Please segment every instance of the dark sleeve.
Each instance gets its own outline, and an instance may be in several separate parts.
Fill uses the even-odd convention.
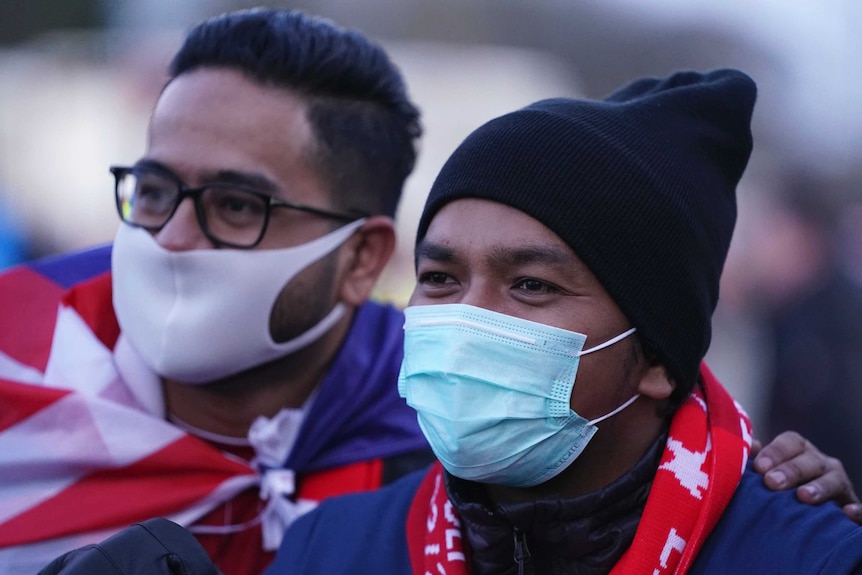
[[[40,570],[38,575],[221,575],[193,535],[177,524],[165,519],[158,518],[142,522],[125,529],[99,544],[86,546],[69,552],[57,558]]]
[[[698,555],[688,575],[706,575],[736,573],[815,575],[837,575],[862,574],[862,528],[847,518],[839,507],[831,502],[818,506],[804,505],[796,499],[794,490],[771,492],[764,486],[762,477],[748,468],[733,499]]]

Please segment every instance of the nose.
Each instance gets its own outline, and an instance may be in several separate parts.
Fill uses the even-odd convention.
[[[499,311],[499,305],[495,303],[494,299],[478,293],[474,290],[471,290],[471,292],[464,295],[458,303],[469,305],[494,311]]]
[[[470,282],[465,284],[463,290],[459,295],[457,303],[460,303],[501,313],[507,313],[507,303],[508,305],[507,291],[503,285],[483,277],[473,277]]]
[[[154,237],[159,245],[168,251],[185,251],[197,249],[207,249],[215,247],[204,233],[197,218],[192,199],[187,197],[182,200],[172,216],[162,229],[155,233]]]

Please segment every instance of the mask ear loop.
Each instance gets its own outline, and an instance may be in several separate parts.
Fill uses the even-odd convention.
[[[590,425],[594,425],[611,417],[617,414],[622,411],[629,406],[641,396],[637,393],[620,406],[609,413],[598,418],[591,420],[588,422]]]
[[[579,357],[602,349],[611,345],[627,337],[635,332],[636,328],[632,327],[632,328],[603,343],[586,350],[582,350],[578,355]],[[594,425],[615,415],[622,411],[629,406],[640,397],[640,394],[636,394],[621,405],[609,413],[598,418],[589,421],[589,425]]]
[[[632,327],[632,328],[605,342],[589,349],[580,351],[577,355],[578,357],[600,350],[613,344],[627,337],[636,331],[636,327]]]

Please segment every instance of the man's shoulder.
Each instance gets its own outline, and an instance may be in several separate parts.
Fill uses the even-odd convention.
[[[84,309],[84,320],[97,325],[97,333],[105,339],[111,339],[116,331],[111,304],[110,281],[111,246],[102,246],[77,252],[49,257],[14,267],[0,274],[0,315],[4,320],[0,335],[0,352],[19,364],[42,372],[47,361],[60,303],[64,301]]]
[[[378,361],[383,357],[400,366],[403,349],[403,327],[404,319],[403,312],[389,304],[368,300],[358,307],[347,337],[342,346],[341,356],[351,363],[363,363],[371,361]]]
[[[427,469],[414,472],[389,485],[375,491],[346,495],[325,500],[313,511],[297,520],[287,531],[275,560],[265,575],[328,573],[334,575],[361,574],[370,572],[393,573],[410,573],[406,531],[407,516],[420,484],[428,472]]]
[[[402,331],[404,320],[404,316],[402,311],[391,304],[372,300],[368,300],[359,307],[356,324],[362,330],[369,334],[373,334],[377,332],[388,335],[392,333],[398,333]]]
[[[347,336],[343,342],[339,354],[330,369],[337,372],[343,367],[351,374],[363,373],[367,377],[366,368],[376,373],[382,370],[388,373],[380,374],[388,385],[395,381],[388,371],[399,370],[403,351],[403,328],[404,318],[403,313],[392,305],[368,300],[358,308]]]
[[[763,478],[749,468],[745,472],[733,498],[702,549],[690,573],[696,575],[749,572],[762,574],[775,573],[825,574],[862,573],[862,528],[848,519],[837,505],[830,503],[818,506],[805,505],[797,500],[794,490],[771,492],[763,483]]]
[[[59,255],[47,257],[31,263],[27,266],[58,285],[68,289],[74,285],[95,277],[110,270],[112,245],[108,244],[80,250]]]
[[[378,507],[385,507],[384,513],[399,513],[409,507],[421,482],[428,473],[428,467],[412,472],[397,480],[379,489],[373,491],[356,493],[329,499],[324,502],[314,511],[336,516],[341,516],[345,513],[352,514],[356,512],[359,517],[364,517],[365,510],[375,512]],[[382,518],[378,513],[375,517]],[[399,508],[405,505],[405,509]]]

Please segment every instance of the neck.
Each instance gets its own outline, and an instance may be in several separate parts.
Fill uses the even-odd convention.
[[[246,437],[250,425],[259,416],[272,417],[284,408],[300,408],[323,379],[330,365],[334,360],[351,324],[353,313],[347,313],[328,333],[307,347],[285,357],[219,380],[200,385],[191,385],[168,379],[162,379],[167,412],[189,425],[216,434],[235,437]]]

